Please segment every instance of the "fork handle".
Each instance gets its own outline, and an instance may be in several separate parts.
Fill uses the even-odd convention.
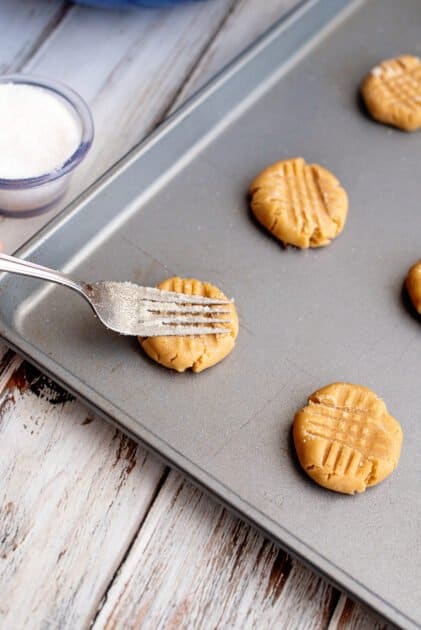
[[[71,279],[63,273],[28,261],[4,254],[0,254],[0,272],[7,272],[36,278],[59,284],[65,286],[74,290],[81,294],[85,297],[82,285]]]

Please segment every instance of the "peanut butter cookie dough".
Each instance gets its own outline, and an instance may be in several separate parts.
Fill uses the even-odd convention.
[[[379,65],[372,69],[370,73],[362,83],[361,92],[367,107],[373,118],[380,122],[392,125],[406,131],[413,131],[421,127],[421,60],[414,56],[406,55],[384,61]]]
[[[239,328],[237,312],[234,304],[231,303],[231,314],[226,316],[231,320],[228,326],[230,332],[226,334],[187,336],[171,336],[139,338],[139,342],[147,355],[163,366],[182,372],[190,368],[194,372],[200,372],[223,360],[234,348]],[[206,297],[227,299],[225,295],[217,288],[211,284],[194,279],[184,279],[177,277],[173,277],[159,284],[159,288],[163,290],[184,293],[188,295],[198,295]]]
[[[251,183],[250,188],[252,210],[258,221],[283,243],[293,245],[299,248],[319,247],[327,245],[342,231],[346,220],[348,208],[348,199],[346,193],[335,176],[326,169],[316,164],[306,164],[303,158],[295,158],[275,163],[263,170]]]
[[[421,314],[421,260],[414,265],[410,268],[406,280],[406,288],[410,298],[417,312]]]
[[[389,414],[383,401],[371,390],[363,386],[346,383],[334,383],[315,392],[309,397],[307,406],[296,414],[293,426],[293,437],[298,458],[303,469],[318,484],[334,491],[348,494],[361,493],[368,487],[375,485],[385,479],[396,467],[399,460],[403,436],[400,424]]]

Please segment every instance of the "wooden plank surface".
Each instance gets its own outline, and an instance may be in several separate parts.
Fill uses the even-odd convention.
[[[266,541],[263,537],[171,472],[160,489],[164,467],[101,420],[94,417],[26,364],[18,369],[20,359],[8,351],[0,364],[0,392],[5,387],[0,413],[2,492],[0,511],[0,627],[5,628],[85,628],[95,618],[95,628],[156,627],[249,627],[332,628],[381,627],[373,616],[342,597],[337,609],[338,593]],[[18,1],[13,10],[0,6],[0,25],[5,15],[20,35],[15,43],[9,28],[10,51],[1,56],[8,68],[40,73],[63,80],[82,93],[93,109],[97,130],[97,141],[90,157],[73,180],[68,201],[157,124],[161,117],[180,102],[273,22],[295,0],[267,0],[263,5],[256,0],[214,0],[171,10],[106,13],[44,0]],[[2,219],[0,231],[8,251],[12,251],[55,212],[36,219],[18,220]]]
[[[372,630],[393,630],[392,625],[385,623],[382,619],[377,617],[374,613],[357,604],[349,599],[343,594],[339,600],[336,608],[328,627],[328,630],[365,630],[366,628]]]
[[[66,2],[58,0],[16,0],[10,1],[6,0],[1,3],[0,16],[0,74],[20,72],[27,61],[58,24],[67,10]]]
[[[28,367],[19,371],[6,389],[0,404],[0,476],[2,480],[0,522],[0,627],[4,630],[26,628],[50,628],[71,629],[84,627],[87,620],[93,617],[105,591],[151,503],[163,471],[162,465],[109,425],[87,413],[84,407]]]
[[[232,8],[218,34],[211,43],[184,84],[173,105],[174,109],[201,87],[251,43],[278,20],[283,17],[297,4],[297,0],[267,0],[257,4],[255,0],[239,0]]]
[[[245,524],[182,479],[178,474],[171,472],[152,508],[123,566],[107,596],[105,603],[93,627],[117,630],[140,628],[259,628],[304,628],[313,630],[325,628],[333,612],[338,595],[325,582],[304,569],[267,541],[253,528]]]

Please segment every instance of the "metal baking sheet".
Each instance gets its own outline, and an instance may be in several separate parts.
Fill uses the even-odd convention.
[[[421,327],[402,297],[402,283],[407,269],[421,254],[420,170],[421,158],[420,135],[403,133],[370,121],[357,99],[361,77],[381,59],[406,52],[421,53],[421,8],[419,0],[309,1],[276,26],[118,166],[17,254],[72,274],[77,278],[126,280],[151,285],[173,274],[207,279],[235,298],[242,324],[236,350],[221,364],[199,375],[174,373],[152,363],[141,351],[136,340],[105,332],[79,297],[62,288],[45,286],[30,279],[1,276],[0,333],[13,345],[103,415],[133,435],[334,582],[405,628],[420,627],[421,619],[421,421]],[[337,380],[361,383],[375,389],[404,427],[405,440],[400,466],[389,480],[357,497],[341,496],[319,488],[299,471],[291,449],[290,430],[294,414],[314,389]],[[329,247],[311,251],[286,250],[255,225],[249,214],[246,193],[250,179],[265,166],[278,159],[300,155],[331,168],[349,192],[350,210],[345,232]]]

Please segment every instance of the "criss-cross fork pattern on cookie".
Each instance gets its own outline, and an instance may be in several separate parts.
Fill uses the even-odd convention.
[[[363,82],[362,89],[362,95],[372,116],[381,122],[393,125],[407,131],[413,131],[421,127],[421,61],[418,57],[406,55],[385,61],[373,69]]]
[[[300,248],[317,247],[326,245],[342,231],[346,218],[348,205],[347,196],[337,179],[327,170],[317,164],[307,164],[301,157],[288,160],[281,161],[266,168],[252,183],[250,187],[252,209],[259,222],[263,225],[277,238],[285,244],[290,244]]]
[[[225,334],[184,336],[163,336],[144,338],[139,338],[139,342],[148,356],[163,366],[181,372],[190,369],[195,372],[200,372],[214,365],[226,357],[234,347],[238,332],[239,325],[237,313],[234,303],[232,301],[229,305],[230,312],[227,316],[229,321],[226,326],[229,332]],[[225,295],[216,287],[206,282],[202,282],[196,279],[173,277],[162,282],[159,286],[161,290],[218,299],[227,299]]]
[[[294,439],[299,459],[306,472],[322,485],[341,492],[361,492],[368,486],[374,485],[390,474],[395,467],[399,458],[402,435],[399,423],[389,414],[383,402],[368,388],[343,383],[331,385],[310,396],[307,406],[297,414],[294,424]]]

